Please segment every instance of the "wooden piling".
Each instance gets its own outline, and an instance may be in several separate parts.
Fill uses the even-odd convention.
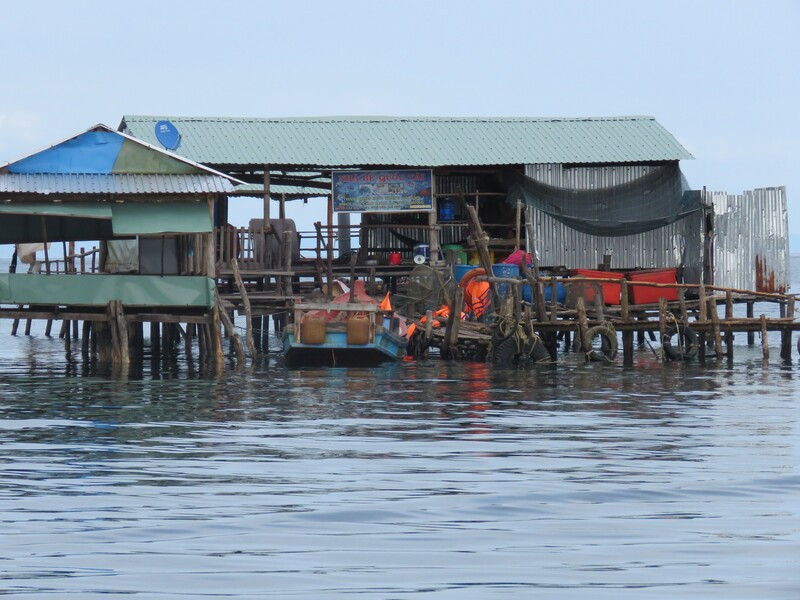
[[[663,350],[663,345],[666,334],[667,308],[667,301],[662,296],[659,300],[659,328],[661,344],[659,353],[661,357],[662,361],[666,361],[666,356]]]
[[[153,320],[150,324],[151,352],[151,355],[154,360],[160,358],[161,351],[161,347],[160,324]]]
[[[244,364],[246,359],[239,334],[236,330],[234,325],[223,305],[218,293],[215,293],[216,303],[215,302],[216,311],[219,315],[223,325],[230,339],[239,365]]]
[[[754,301],[746,301],[746,315],[747,319],[754,319]],[[753,347],[755,339],[755,331],[747,331],[747,343],[749,347]]]
[[[766,317],[764,314],[760,314],[761,330],[761,334],[762,350],[763,360],[769,360],[769,347],[767,326]]]
[[[781,330],[781,358],[787,362],[791,360],[792,348],[792,331],[791,326],[788,325]],[[786,296],[786,304],[785,317],[788,319],[794,320],[794,308],[795,300],[794,296]]]
[[[589,346],[588,331],[588,323],[584,301],[583,297],[578,297],[576,302],[577,318],[576,338],[580,338],[580,347],[582,352],[586,353],[590,350]]]
[[[89,355],[91,332],[91,321],[84,320],[83,324],[83,328],[81,340],[81,351],[82,359],[85,363],[89,361]]]
[[[458,332],[460,321],[461,308],[463,307],[464,293],[464,289],[460,285],[456,289],[453,301],[451,305],[447,323],[445,336],[441,350],[441,358],[445,359],[450,358],[458,342]]]
[[[734,334],[730,327],[730,322],[734,316],[733,312],[734,308],[733,302],[733,298],[731,290],[726,290],[726,307],[725,318],[728,323],[728,328],[725,333],[726,356],[729,361],[733,360],[734,350]]]
[[[239,288],[239,294],[242,298],[242,304],[244,307],[245,331],[245,338],[247,342],[247,347],[250,352],[250,356],[254,361],[256,358],[256,346],[253,337],[253,311],[250,305],[250,298],[247,294],[247,290],[242,279],[242,274],[239,268],[239,261],[232,257],[231,262],[231,267],[233,270],[233,275],[236,281],[236,287]]]
[[[708,298],[709,313],[711,313],[711,317],[714,339],[714,345],[716,357],[721,358],[723,352],[722,349],[722,343],[720,331],[720,327],[716,297],[712,296]]]

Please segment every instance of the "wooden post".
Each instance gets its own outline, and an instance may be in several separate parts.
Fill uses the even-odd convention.
[[[263,218],[265,231],[268,231],[271,226],[270,217],[270,169],[268,165],[264,165],[263,184],[264,189],[263,192]]]
[[[521,249],[521,224],[522,204],[521,200],[517,200],[516,207],[516,216],[515,227],[516,239],[515,250]],[[525,262],[525,257],[523,257],[523,262]]]
[[[156,321],[152,321],[150,325],[151,353],[152,360],[156,360],[160,358],[161,351],[161,347],[160,324]]]
[[[627,279],[623,279],[621,282],[621,316],[622,320],[626,323],[630,321],[629,291],[629,285]]]
[[[762,349],[763,360],[769,360],[769,347],[767,326],[766,317],[763,313],[760,316],[761,327]]]
[[[185,333],[184,339],[185,347],[185,357],[187,362],[191,363],[193,359],[193,348],[192,339],[194,335],[195,329],[195,323],[187,323]]]
[[[661,345],[662,343],[661,349],[659,353],[663,361],[667,360],[666,359],[666,355],[663,351],[663,345],[666,332],[667,304],[666,298],[661,297],[659,300],[659,326]]]
[[[116,329],[116,335],[118,342],[118,365],[122,366],[126,366],[130,364],[129,343],[129,337],[128,324],[124,314],[122,302],[117,300],[111,303],[113,314],[113,320],[111,324],[112,330]]]
[[[464,288],[458,286],[455,293],[448,317],[445,336],[441,351],[442,358],[450,358],[453,352],[451,351],[458,345],[458,332],[459,328],[461,307],[463,306]]]
[[[550,277],[550,287],[551,295],[550,304],[551,308],[550,317],[550,323],[557,323],[558,307],[556,299],[557,293],[557,286],[555,277]]]
[[[781,330],[781,340],[782,344],[781,353],[781,358],[785,361],[790,361],[792,352],[792,330],[791,325],[788,325]],[[786,297],[786,308],[785,315],[787,319],[794,320],[794,308],[795,300],[794,296],[788,295]]]
[[[352,255],[350,262],[350,286],[349,297],[348,302],[352,303],[355,302],[355,268],[357,259],[357,255]],[[332,291],[329,282],[329,298],[332,297]]]
[[[85,320],[84,319],[83,324],[81,343],[81,351],[82,359],[86,364],[89,360],[89,344],[91,336],[91,321]]]
[[[589,346],[588,331],[588,322],[586,312],[584,298],[579,296],[576,302],[577,318],[577,324],[576,339],[580,338],[580,347],[582,352],[586,353],[590,350]]]
[[[685,297],[685,288],[678,288],[677,292],[681,317],[681,321],[684,326],[688,326],[689,319]]]
[[[754,301],[746,301],[746,315],[747,319],[754,319]],[[755,331],[747,331],[747,343],[749,347],[754,346],[755,336]]]
[[[467,210],[469,217],[471,234],[480,258],[481,265],[488,277],[493,277],[492,263],[489,254],[486,235],[480,222],[475,208],[467,204]],[[489,283],[495,312],[499,306],[499,302],[500,298],[498,293],[496,284],[490,280]]]
[[[438,219],[438,204],[436,194],[436,175],[433,178],[433,187],[431,197],[432,209],[429,213],[428,217],[429,233],[429,241],[430,263],[432,266],[438,264],[440,253],[440,245]],[[491,275],[491,270],[486,274]]]
[[[48,319],[46,323],[45,334],[46,337],[50,337],[52,328],[53,321],[52,319]]]
[[[702,283],[698,286],[699,308],[699,318],[698,318],[701,323],[705,323],[708,319],[707,314],[707,301],[705,287]]]
[[[242,303],[245,311],[246,333],[246,343],[252,359],[255,360],[256,356],[256,350],[252,330],[252,310],[251,305],[247,291],[242,279],[237,259],[232,257],[231,264],[236,284],[242,299]],[[187,328],[187,339],[188,337],[188,326]]]
[[[536,250],[535,237],[535,233],[532,221],[532,209],[528,209],[526,212],[526,229],[528,236],[528,251],[532,255],[533,271],[534,277],[538,278],[540,274],[539,271],[539,258]]]
[[[714,344],[716,357],[721,358],[723,352],[722,349],[722,344],[720,332],[720,327],[716,297],[712,296],[708,298],[709,312],[710,310],[714,337]]]
[[[628,367],[633,366],[634,344],[634,330],[626,329],[622,331],[623,354],[623,366]],[[629,285],[627,279],[623,279],[621,283],[621,317],[624,324],[630,323],[629,289]]]
[[[734,334],[731,328],[731,322],[733,319],[733,312],[734,308],[733,301],[732,292],[730,289],[726,291],[726,305],[725,320],[727,321],[728,328],[725,334],[725,339],[727,359],[732,361],[734,351],[733,346],[734,338]]]
[[[284,261],[283,268],[285,273],[283,286],[285,296],[292,296],[293,292],[292,287],[292,276],[288,274],[292,271],[292,247],[293,243],[291,231],[284,230],[282,243],[283,251],[283,257]]]
[[[240,337],[228,313],[224,308],[219,294],[215,292],[215,305],[216,311],[219,315],[223,325],[231,341],[237,360],[237,364],[240,365],[244,364],[246,359]]]
[[[594,291],[594,299],[595,317],[598,322],[601,323],[605,321],[603,305],[603,299],[602,288],[600,284],[592,284]],[[553,297],[551,291],[551,299]]]

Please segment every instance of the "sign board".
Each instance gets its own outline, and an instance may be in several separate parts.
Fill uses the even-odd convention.
[[[333,171],[332,179],[333,209],[338,212],[387,212],[428,211],[432,210],[432,186],[433,176],[431,170],[372,170],[370,171]]]

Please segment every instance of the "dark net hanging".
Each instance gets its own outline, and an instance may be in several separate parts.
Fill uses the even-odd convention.
[[[596,236],[621,236],[638,234],[668,225],[694,212],[703,208],[697,195],[691,192],[677,163],[656,167],[649,173],[633,181],[616,186],[605,188],[579,190],[548,185],[523,175],[514,174],[511,179],[507,199],[514,205],[519,199],[577,231]]]

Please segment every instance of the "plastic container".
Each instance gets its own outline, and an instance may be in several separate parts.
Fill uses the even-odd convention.
[[[517,265],[505,264],[493,264],[492,267],[493,273],[495,277],[517,279],[519,276],[519,268]],[[499,283],[497,286],[499,296],[504,297],[510,293],[509,288],[511,284],[505,283]]]
[[[469,254],[468,264],[475,266],[480,266],[480,259],[479,255],[477,251],[471,251]],[[489,256],[490,262],[494,263],[494,251],[490,249]]]
[[[515,265],[501,264],[494,264],[492,267],[494,277],[511,278],[518,278],[519,274],[519,267]],[[464,276],[469,272],[479,267],[467,264],[468,265],[454,265],[454,276],[456,281],[460,283]],[[509,292],[509,284],[505,283],[497,284],[498,294],[504,298]]]
[[[306,315],[302,321],[300,335],[301,337],[300,342],[304,344],[315,345],[319,345],[324,343],[326,338],[326,321],[324,317],[318,316]]]
[[[397,252],[391,252],[389,255],[388,260],[389,258],[389,264],[395,266],[400,265],[402,261],[402,257],[401,253]]]
[[[455,244],[451,244],[442,246],[442,251],[446,259],[449,258],[450,252],[455,252],[455,256],[456,264],[460,265],[464,265],[468,263],[467,254],[464,250],[462,245]]]
[[[558,281],[556,283],[556,302],[560,304],[564,305],[566,301],[566,288],[562,282]],[[529,303],[533,302],[533,296],[531,286],[527,284],[522,287],[522,299]],[[544,290],[545,300],[549,303],[551,296],[551,286],[549,284],[544,284]]]
[[[583,269],[575,269],[570,271],[571,275],[578,277],[583,277],[597,279],[624,279],[625,275],[621,273]],[[604,304],[609,305],[620,305],[621,285],[619,284],[605,282],[600,284],[602,289]],[[594,289],[591,284],[585,283],[583,296],[585,304],[593,304],[595,297]]]
[[[416,261],[416,257],[421,255],[425,259],[421,262],[428,262],[430,258],[430,248],[429,244],[425,243],[421,243],[414,245],[413,253]]]
[[[661,297],[668,301],[678,301],[678,295],[677,288],[668,287],[668,288],[632,285],[630,286],[631,296],[631,302],[634,304],[645,304],[658,303]],[[674,267],[667,269],[658,269],[628,272],[627,276],[628,280],[632,282],[671,283],[676,283],[677,279],[677,271]]]
[[[454,266],[454,276],[458,284],[466,273],[478,267],[468,264],[458,264]]]
[[[438,201],[438,217],[440,221],[455,221],[455,204],[451,199],[447,198],[443,198]]]
[[[356,315],[351,317],[347,321],[347,325],[346,329],[347,333],[347,345],[364,345],[369,343],[369,335],[370,325],[368,316]]]

